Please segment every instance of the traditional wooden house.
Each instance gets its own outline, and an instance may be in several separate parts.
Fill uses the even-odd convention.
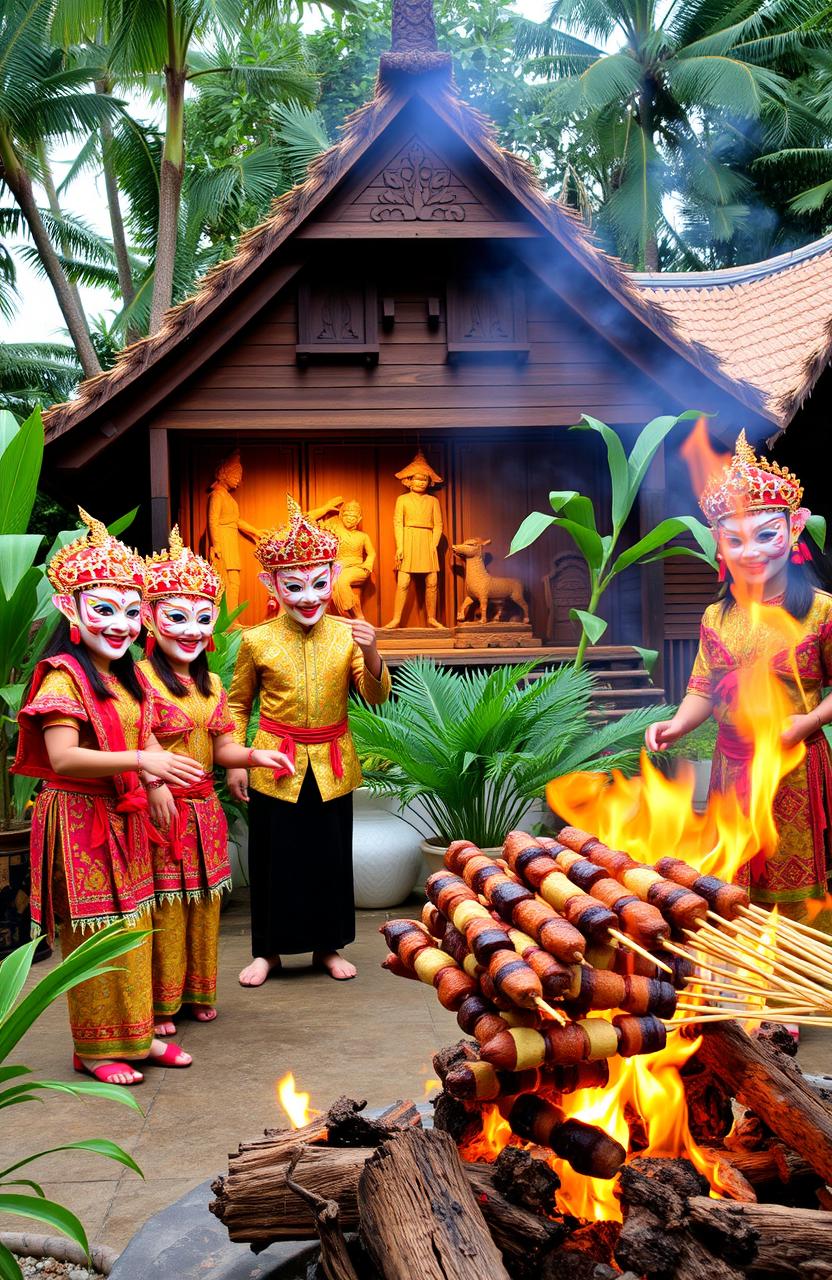
[[[82,384],[78,397],[47,414],[47,474],[56,491],[110,518],[139,503],[136,538],[145,546],[161,546],[174,519],[193,545],[207,550],[207,507],[217,465],[238,448],[244,479],[234,495],[247,525],[261,529],[283,520],[287,491],[312,510],[336,495],[357,499],[378,559],[363,596],[367,617],[382,624],[392,611],[395,588],[393,510],[402,485],[394,476],[420,448],[443,482],[435,491],[443,513],[439,619],[451,628],[464,594],[462,565],[451,546],[469,537],[491,538],[492,570],[522,579],[529,599],[533,634],[549,646],[575,643],[568,606],[585,604],[580,566],[568,541],[548,536],[503,566],[511,537],[529,509],[546,509],[550,489],[580,488],[607,510],[606,463],[594,433],[567,431],[586,412],[614,426],[626,441],[652,416],[693,408],[708,412],[727,446],[742,425],[756,442],[778,435],[797,417],[780,450],[799,465],[800,442],[817,417],[823,384],[828,405],[832,263],[832,238],[785,258],[734,271],[685,276],[636,276],[600,250],[575,214],[545,196],[529,166],[496,144],[490,124],[456,95],[448,55],[437,52],[431,0],[396,0],[391,51],[382,57],[375,97],[348,120],[339,141],[311,166],[307,180],[276,201],[267,220],[243,236],[235,255],[205,276],[192,297],[169,311],[159,331],[125,349],[113,369]],[[609,601],[609,641],[659,647],[678,686],[713,577],[681,557],[622,578]],[[666,514],[695,509],[678,453],[682,432],[658,458],[641,495],[629,537]],[[260,621],[267,603],[249,541],[241,543],[241,599],[250,601],[244,623]],[[453,634],[437,632],[431,641],[443,660],[453,660]],[[412,602],[405,627],[424,625],[423,604]]]

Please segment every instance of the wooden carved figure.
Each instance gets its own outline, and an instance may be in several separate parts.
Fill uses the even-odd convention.
[[[488,622],[488,608],[491,601],[500,604],[500,618],[504,618],[511,602],[522,610],[522,623],[529,623],[529,611],[521,582],[516,579],[492,576],[486,567],[483,556],[483,548],[491,544],[491,539],[470,537],[463,542],[452,546],[453,552],[465,561],[465,597],[457,614],[457,622],[465,621],[468,609],[473,605],[479,604],[479,620],[483,623]]]
[[[364,618],[360,589],[372,574],[376,559],[376,551],[369,536],[359,528],[363,517],[361,505],[356,499],[346,501],[339,495],[306,512],[308,518],[316,521],[338,537],[339,545],[335,564],[339,566],[334,583],[332,600],[336,613],[345,617]],[[325,519],[333,510],[336,514]]]
[[[239,541],[240,533],[255,542],[263,536],[263,532],[240,518],[239,507],[231,492],[242,483],[243,471],[239,451],[235,450],[218,465],[210,493],[207,516],[208,526],[209,559],[223,580],[228,611],[233,612],[239,604],[241,564]]]
[[[393,618],[385,625],[391,629],[400,627],[402,617],[413,575],[423,575],[425,580],[425,604],[428,626],[444,629],[436,617],[439,563],[437,550],[442,534],[442,517],[438,500],[427,492],[431,486],[442,482],[442,478],[433,470],[420,450],[409,465],[395,474],[409,491],[397,499],[394,511],[394,528],[396,547],[395,568],[397,572],[397,585]]]

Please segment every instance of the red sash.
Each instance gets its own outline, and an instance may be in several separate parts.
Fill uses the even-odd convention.
[[[215,795],[213,774],[205,774],[202,780],[194,784],[182,786],[167,784],[176,804],[176,816],[172,819],[166,838],[175,861],[181,861],[184,855],[184,838],[189,818],[188,801],[208,798]]]
[[[295,726],[272,720],[261,714],[259,722],[260,729],[281,739],[279,748],[295,766],[297,743],[312,745],[328,743],[330,747],[330,762],[335,779],[341,779],[344,775],[343,761],[340,740],[348,731],[348,722],[346,718],[332,725],[310,728]],[[288,769],[283,768],[272,770],[276,781],[291,774]]]

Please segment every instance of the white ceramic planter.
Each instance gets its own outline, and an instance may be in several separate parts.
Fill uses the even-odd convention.
[[[695,782],[693,798],[693,808],[703,812],[707,805],[712,769],[712,761],[699,759],[691,761],[694,770]]]
[[[353,871],[356,908],[377,909],[397,906],[405,900],[413,888],[420,871],[421,859],[419,835],[406,821],[383,806],[384,797],[375,796],[368,789],[360,788],[354,793],[353,848]]]

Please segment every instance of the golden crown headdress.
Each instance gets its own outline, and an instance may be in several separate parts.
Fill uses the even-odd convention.
[[[94,585],[134,589],[143,594],[145,584],[144,563],[141,557],[108,532],[106,526],[79,507],[79,515],[88,528],[84,534],[57,551],[48,564],[46,572],[50,584],[59,594],[70,594]]]
[[[177,524],[170,532],[168,548],[146,558],[146,600],[156,600],[169,596],[185,596],[204,597],[218,604],[223,594],[224,586],[218,574],[206,560],[184,545]]]
[[[803,489],[799,480],[793,473],[775,463],[759,458],[748,443],[743,429],[738,437],[733,457],[721,473],[712,477],[706,484],[699,501],[700,508],[713,527],[726,516],[769,509],[788,510],[793,516],[803,511],[801,504]]]
[[[256,543],[254,553],[261,565],[270,572],[295,567],[303,567],[334,562],[337,554],[340,541],[338,537],[307,517],[291,495],[286,495],[289,520],[287,524],[269,532]]]

